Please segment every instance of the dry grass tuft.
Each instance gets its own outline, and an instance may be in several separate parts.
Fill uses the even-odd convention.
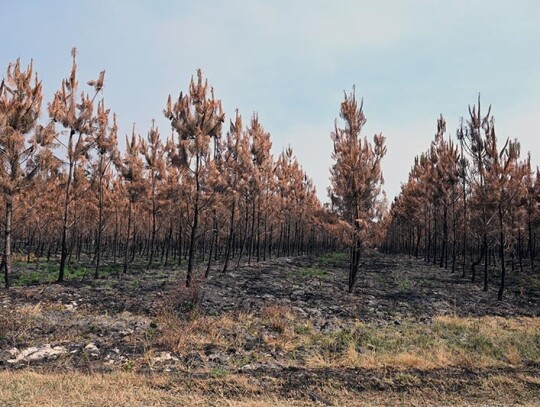
[[[43,306],[39,303],[35,305],[26,305],[15,308],[0,308],[0,338],[5,338],[10,342],[22,340],[28,336],[28,332],[33,328],[39,325],[39,318],[43,310]]]
[[[268,305],[256,313],[227,313],[217,316],[199,316],[187,319],[170,312],[162,312],[157,319],[158,333],[155,337],[156,345],[178,354],[199,353],[210,347],[225,350],[233,349],[236,355],[231,362],[233,368],[240,367],[248,361],[255,362],[261,362],[268,359],[268,353],[272,351],[289,352],[294,350],[306,343],[312,328],[308,322],[300,321],[291,308],[273,305]]]
[[[268,326],[273,330],[280,334],[286,333],[292,330],[292,326],[295,320],[297,319],[291,308],[283,306],[277,305],[271,305],[264,307],[261,311],[261,316],[263,320],[267,322]]]
[[[166,314],[171,314],[186,319],[196,318],[199,313],[199,307],[203,297],[203,292],[201,289],[201,280],[194,280],[189,288],[184,286],[186,285],[180,283],[174,285],[174,287],[163,300],[161,306],[162,312]]]

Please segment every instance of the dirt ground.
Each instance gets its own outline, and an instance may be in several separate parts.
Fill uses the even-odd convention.
[[[96,281],[88,277],[74,278],[63,284],[40,284],[0,291],[0,372],[18,372],[104,374],[120,371],[145,375],[166,375],[185,381],[214,383],[207,400],[234,399],[238,394],[213,393],[221,378],[242,377],[250,382],[248,394],[274,394],[281,398],[322,405],[339,403],[345,393],[357,401],[362,394],[388,394],[388,403],[407,403],[407,394],[419,404],[442,404],[458,396],[474,405],[522,403],[532,405],[540,392],[540,365],[534,357],[512,364],[486,364],[482,366],[400,366],[381,363],[368,368],[361,360],[362,354],[372,348],[353,350],[360,355],[356,364],[312,363],[317,340],[325,343],[328,351],[346,333],[353,334],[361,328],[384,332],[400,332],[411,327],[429,332],[436,318],[443,316],[470,318],[496,317],[509,318],[537,318],[540,314],[540,276],[511,274],[504,301],[497,301],[495,280],[488,292],[459,275],[405,256],[388,256],[376,253],[363,259],[356,290],[352,295],[346,292],[347,272],[346,255],[331,254],[320,257],[279,258],[243,266],[224,275],[216,265],[208,280],[199,282],[190,291],[182,288],[183,272],[173,268],[134,271],[126,275],[108,274]],[[512,377],[507,391],[497,392],[494,381]]]

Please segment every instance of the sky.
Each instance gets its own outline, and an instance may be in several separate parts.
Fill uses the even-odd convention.
[[[452,135],[480,92],[483,105],[491,104],[499,139],[519,138],[523,156],[530,150],[534,164],[540,164],[540,137],[537,122],[540,116],[540,2],[533,0],[377,0],[231,0],[227,1],[59,0],[0,0],[0,69],[3,74],[9,63],[19,58],[26,64],[32,59],[43,84],[45,100],[49,101],[70,69],[70,49],[77,46],[80,84],[96,78],[101,70],[106,69],[105,102],[117,114],[121,135],[130,133],[134,122],[139,133],[146,134],[154,118],[165,138],[172,133],[162,112],[169,94],[176,96],[187,89],[191,77],[200,67],[222,102],[228,121],[238,108],[246,124],[253,112],[257,111],[262,124],[272,135],[274,156],[290,145],[307,173],[314,180],[321,201],[327,200],[332,147],[330,136],[345,91],[350,92],[355,84],[357,97],[363,97],[367,122],[362,133],[369,138],[381,131],[386,138],[388,152],[382,163],[386,189],[390,201],[399,191],[401,183],[405,182],[415,156],[428,148],[436,130],[436,121],[441,113],[446,118],[448,130]]]

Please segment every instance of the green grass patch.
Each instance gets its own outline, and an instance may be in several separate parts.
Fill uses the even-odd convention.
[[[303,278],[311,280],[312,279],[317,279],[322,280],[326,274],[326,270],[323,269],[318,267],[307,267],[301,269],[300,274]]]
[[[68,265],[66,268],[66,275],[69,277],[80,279],[93,275],[93,270],[87,267],[79,265]]]
[[[540,363],[540,318],[521,318],[507,319],[495,317],[471,318],[447,317],[436,317],[431,325],[405,321],[400,325],[377,326],[373,324],[358,324],[354,327],[328,333],[316,333],[310,337],[311,358],[316,364],[345,366],[372,367],[391,366],[412,368],[429,368],[453,366],[481,367],[518,366],[531,363]]]
[[[349,260],[349,254],[345,252],[330,252],[332,253],[327,253],[321,256],[317,259],[318,264],[322,266],[329,266],[338,264],[347,263]]]
[[[229,371],[227,369],[220,367],[216,367],[211,370],[210,373],[212,377],[217,379],[226,377],[229,375]]]

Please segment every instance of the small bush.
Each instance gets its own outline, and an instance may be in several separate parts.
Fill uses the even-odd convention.
[[[191,319],[197,316],[199,312],[199,308],[203,298],[203,294],[200,281],[192,281],[191,287],[186,287],[179,282],[174,289],[164,299],[162,303],[162,313],[173,315],[182,319]]]

